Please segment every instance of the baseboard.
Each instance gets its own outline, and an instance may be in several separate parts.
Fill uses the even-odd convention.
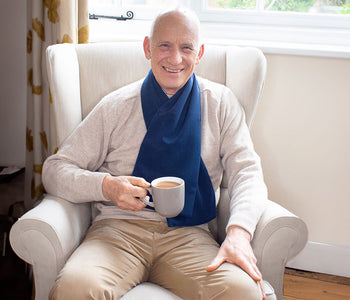
[[[306,245],[304,249],[294,258],[287,263],[287,267],[308,271],[310,271],[346,277],[350,277],[350,247],[346,247],[334,245],[315,242],[309,241]]]

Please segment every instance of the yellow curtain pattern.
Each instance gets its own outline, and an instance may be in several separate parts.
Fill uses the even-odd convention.
[[[88,0],[28,0],[27,5],[27,75],[28,82],[27,97],[26,159],[25,190],[25,203],[26,209],[32,208],[37,200],[43,195],[44,191],[41,178],[42,168],[43,163],[47,156],[53,153],[51,149],[57,149],[57,145],[48,144],[56,139],[51,137],[50,134],[54,134],[53,130],[50,131],[49,117],[50,113],[50,104],[55,100],[51,98],[49,90],[46,73],[45,50],[50,45],[60,43],[87,43],[89,38],[88,15]]]

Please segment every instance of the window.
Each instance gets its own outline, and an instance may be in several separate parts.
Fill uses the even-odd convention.
[[[134,11],[134,17],[132,21],[99,20],[90,22],[91,34],[92,41],[120,40],[142,40],[144,36],[148,34],[151,21],[158,11],[176,3],[183,4],[196,12],[201,21],[202,37],[206,43],[236,44],[257,46],[271,52],[277,51],[293,54],[312,54],[350,58],[350,0],[194,0],[180,0],[176,1],[166,0],[89,0],[90,8],[90,13],[109,15],[125,15],[128,10]]]
[[[212,9],[237,9],[246,10],[267,11],[290,12],[306,13],[337,14],[350,14],[350,1],[348,0],[277,0],[206,0],[206,7]]]
[[[283,26],[286,25],[301,27],[336,28],[350,28],[350,0],[202,0],[202,5],[200,10],[201,20],[213,21],[213,17],[221,17],[220,20],[227,22],[254,23],[263,25],[270,24]]]
[[[127,11],[133,11],[135,14],[134,18],[138,20],[143,19],[152,19],[157,11],[166,8],[169,4],[174,3],[174,1],[162,0],[89,0],[89,5],[90,13],[100,14],[107,15],[124,15],[125,17]]]
[[[184,0],[180,1],[158,0],[90,0],[90,8],[93,10],[116,11],[131,8],[139,10],[139,15],[145,17],[141,10],[147,10],[150,8],[163,8],[174,3],[178,3],[186,5],[198,11],[198,8],[202,9],[213,10],[223,10],[227,9],[234,10],[239,10],[263,12],[264,11],[287,12],[318,14],[332,14],[341,15],[350,14],[350,0],[206,0],[188,1]]]

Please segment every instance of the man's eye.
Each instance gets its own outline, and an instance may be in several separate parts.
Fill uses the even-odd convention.
[[[165,44],[160,44],[160,47],[163,48],[168,48],[169,46],[170,45],[163,43]]]
[[[183,49],[183,51],[188,52],[192,52],[193,50],[193,48],[189,46],[184,46]]]

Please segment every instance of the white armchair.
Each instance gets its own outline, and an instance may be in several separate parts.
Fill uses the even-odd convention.
[[[142,45],[138,43],[109,43],[107,44],[86,44],[82,45],[64,44],[50,46],[47,50],[47,70],[51,94],[53,100],[51,118],[51,142],[52,148],[62,143],[65,139],[104,95],[118,88],[146,76],[150,66],[143,54]],[[75,204],[47,194],[38,205],[20,218],[11,229],[10,237],[11,245],[18,256],[33,266],[35,286],[35,299],[40,300],[46,299],[58,273],[72,253],[81,242],[91,222],[93,212],[89,203]],[[283,300],[283,283],[284,269],[287,262],[301,251],[307,240],[307,229],[305,223],[293,214],[272,201],[268,201],[266,209],[257,226],[252,245],[258,261],[258,265],[264,277],[268,300]],[[226,85],[233,90],[245,110],[248,127],[251,124],[264,82],[266,67],[266,59],[258,49],[252,48],[207,46],[204,56],[196,70],[198,75]],[[225,238],[225,228],[228,218],[228,195],[225,175],[221,187],[221,194],[217,217],[210,225],[212,231],[220,243]],[[127,293],[122,299],[180,299],[169,291],[150,283],[143,283]]]

